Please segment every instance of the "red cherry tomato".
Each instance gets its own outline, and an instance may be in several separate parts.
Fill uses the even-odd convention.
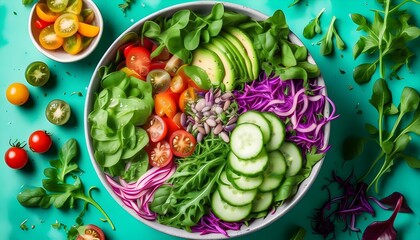
[[[173,118],[172,119],[166,116],[165,116],[161,118],[165,121],[168,128],[167,136],[170,137],[170,135],[174,132],[178,130],[183,129],[180,119],[181,119],[181,112],[177,112]]]
[[[23,147],[25,146],[18,142],[17,142],[13,144],[9,144],[12,146],[6,151],[4,158],[7,165],[11,168],[16,169],[20,169],[24,167],[28,162],[28,155],[26,151]]]
[[[150,54],[150,53],[146,48],[135,46],[137,47],[133,47],[127,51],[126,62],[126,66],[131,69],[135,71],[140,75],[144,77],[146,77],[149,71],[149,67],[151,63]]]
[[[33,152],[42,153],[44,153],[48,151],[52,145],[52,140],[50,135],[45,131],[41,130],[37,130],[31,134],[28,141],[29,147]]]
[[[158,142],[164,139],[166,136],[168,129],[166,122],[159,116],[157,115],[152,115],[149,119],[145,126],[145,128],[149,135],[151,141],[154,142]]]
[[[171,134],[170,141],[170,145],[172,152],[175,156],[181,157],[185,157],[189,156],[194,152],[196,144],[196,140],[194,136],[190,133],[184,130],[178,130]]]
[[[97,226],[93,224],[88,224],[90,225],[80,226],[78,229],[79,234],[78,235],[76,240],[93,240],[91,239],[100,240],[105,240],[105,235],[103,231]]]
[[[173,158],[173,152],[172,154],[171,148],[168,142],[164,140],[154,144],[150,147],[149,156],[149,162],[152,166],[157,167],[163,167],[167,165],[172,162]]]
[[[47,22],[40,19],[37,19],[34,23],[34,24],[36,28],[41,30],[51,24],[50,22]]]

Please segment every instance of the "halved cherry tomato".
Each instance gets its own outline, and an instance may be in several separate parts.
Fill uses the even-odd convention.
[[[159,116],[157,115],[152,115],[148,120],[144,127],[148,133],[149,137],[152,142],[158,142],[164,139],[166,136],[168,129],[167,123]]]
[[[155,107],[155,113],[160,116],[164,116],[165,115],[169,117],[169,118],[173,118],[177,112],[176,95],[175,95],[169,91],[165,91],[167,92],[162,92],[155,95],[154,99]]]
[[[51,23],[44,21],[40,19],[37,19],[34,23],[34,24],[36,28],[41,30],[51,24]]]
[[[187,83],[186,79],[177,74],[171,79],[170,90],[176,93],[181,93],[185,90],[186,90],[188,86]]]
[[[78,235],[76,240],[90,240],[94,239],[99,240],[105,240],[105,235],[103,231],[97,226],[93,224],[89,224],[87,225],[86,225],[78,227],[77,232],[78,230]]]
[[[86,8],[81,10],[80,15],[83,18],[83,22],[89,24],[91,24],[93,21],[95,17],[95,15],[92,9],[90,8]]]
[[[56,34],[54,30],[54,26],[51,24],[41,30],[39,37],[39,41],[42,47],[48,50],[54,50],[59,48],[63,45],[64,39]]]
[[[188,104],[189,103],[195,101],[198,97],[198,95],[196,89],[192,87],[189,87],[181,93],[179,100],[179,107],[182,112],[185,112],[186,107]]]
[[[157,93],[164,92],[170,87],[171,77],[168,72],[162,69],[155,69],[148,72],[146,79],[147,82],[151,83],[153,93]]]
[[[73,35],[78,31],[79,25],[79,21],[78,16],[72,13],[66,13],[62,14],[55,20],[54,25],[54,29],[57,35],[64,38],[69,37]]]
[[[151,63],[150,54],[150,53],[146,48],[137,46],[132,48],[127,52],[126,61],[126,66],[131,69],[135,71],[139,74],[144,77],[146,77],[149,71],[149,67]]]
[[[83,51],[82,39],[81,35],[77,33],[65,39],[64,40],[63,45],[63,49],[68,53],[73,55],[78,54],[82,49]]]
[[[122,46],[124,57],[127,58],[128,54],[129,51],[134,47],[136,47],[136,43],[127,43]]]
[[[83,0],[69,0],[68,4],[67,5],[67,9],[66,7],[65,12],[69,12],[77,15],[81,14],[82,9],[83,5]]]
[[[58,13],[52,12],[48,7],[46,3],[37,2],[35,9],[37,16],[42,20],[51,23],[52,23],[61,15]]]
[[[149,162],[152,166],[157,167],[163,167],[167,165],[172,162],[173,158],[173,153],[172,153],[170,144],[167,141],[163,140],[151,146],[151,149],[149,153]]]
[[[97,26],[81,22],[79,22],[79,26],[77,31],[82,35],[88,37],[94,37],[98,35],[100,30],[101,29]]]
[[[47,5],[50,10],[54,12],[60,13],[62,12],[66,9],[69,2],[69,0],[47,0]]]
[[[181,157],[185,157],[189,156],[194,152],[196,144],[196,140],[194,136],[190,133],[184,130],[178,130],[171,134],[170,141],[169,143],[173,154],[176,156]]]
[[[168,128],[167,136],[169,136],[174,132],[178,130],[183,129],[182,125],[180,120],[182,112],[177,112],[173,118],[172,119],[166,116],[165,116],[161,118],[165,121]]]

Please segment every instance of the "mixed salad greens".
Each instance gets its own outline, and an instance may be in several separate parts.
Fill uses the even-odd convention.
[[[214,5],[210,13],[206,15],[189,10],[179,10],[169,17],[160,17],[144,22],[140,33],[129,32],[120,40],[125,42],[117,51],[114,62],[100,68],[101,82],[89,120],[96,161],[106,174],[106,178],[115,193],[125,205],[132,209],[142,218],[194,232],[227,234],[227,230],[238,230],[243,224],[271,213],[297,192],[300,183],[310,175],[314,165],[323,158],[329,148],[324,131],[327,124],[336,117],[334,105],[326,95],[325,87],[319,81],[320,72],[317,65],[308,61],[308,50],[290,39],[291,33],[281,9],[265,20],[256,20],[242,14],[224,8],[223,4],[219,3]]]

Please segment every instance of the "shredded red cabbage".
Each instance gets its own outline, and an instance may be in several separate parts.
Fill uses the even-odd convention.
[[[214,233],[222,234],[227,237],[229,237],[227,230],[233,230],[235,231],[240,229],[243,224],[242,222],[226,222],[221,220],[215,216],[213,212],[210,211],[209,214],[203,216],[200,220],[197,225],[196,225],[191,228],[193,232],[199,232],[201,236],[202,235]]]
[[[333,103],[325,94],[325,90],[324,86],[319,86],[315,79],[309,80],[309,87],[307,90],[303,85],[303,80],[288,80],[284,81],[278,77],[270,77],[263,73],[258,80],[246,85],[242,91],[234,91],[235,96],[238,104],[238,113],[242,113],[251,110],[256,110],[264,112],[273,112],[287,123],[286,128],[287,132],[286,139],[294,142],[301,147],[304,151],[310,152],[314,146],[320,153],[324,153],[331,147],[324,144],[324,126],[330,121],[338,117],[335,113],[335,107]],[[328,116],[324,115],[325,105],[330,103],[331,111]]]
[[[115,181],[112,177],[106,174],[106,179],[112,188],[114,192],[122,201],[126,206],[132,209],[141,217],[147,220],[151,220],[152,221],[156,219],[156,213],[152,212],[149,208],[149,204],[153,199],[154,192],[174,173],[176,168],[174,164],[170,164],[164,167],[154,167],[150,169],[135,182],[128,183],[121,178],[118,179],[119,182]]]

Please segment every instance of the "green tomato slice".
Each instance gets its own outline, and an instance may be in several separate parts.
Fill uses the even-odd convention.
[[[48,65],[43,62],[39,61],[37,61],[30,63],[27,67],[25,73],[25,77],[28,83],[32,85],[33,86],[41,86],[45,85],[48,81],[50,77],[50,70],[48,66]]]
[[[50,102],[47,106],[45,113],[47,120],[52,123],[56,125],[62,125],[68,122],[69,119],[71,115],[71,109],[69,105],[69,104],[62,100],[56,99]]]
[[[53,12],[63,12],[67,7],[69,0],[47,0],[47,5],[49,9]]]

